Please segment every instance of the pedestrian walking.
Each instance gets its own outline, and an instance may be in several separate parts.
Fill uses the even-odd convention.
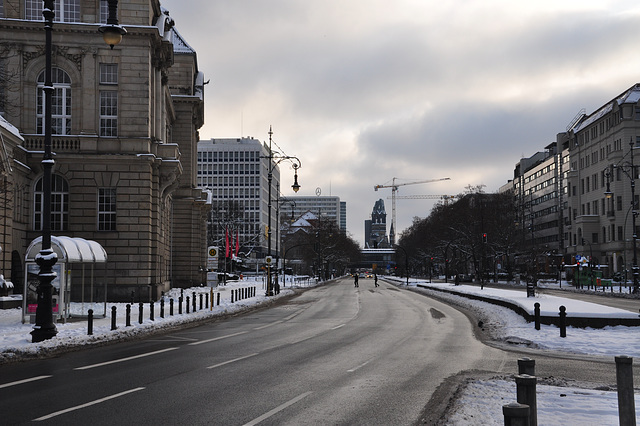
[[[358,280],[358,274],[356,274],[358,273],[354,274],[354,283],[355,287],[359,287]]]
[[[374,281],[375,287],[376,287],[380,286],[378,284],[378,279],[377,274],[374,273]]]

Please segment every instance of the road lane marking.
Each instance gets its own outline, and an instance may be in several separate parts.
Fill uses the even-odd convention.
[[[207,367],[208,369],[212,369],[225,365],[235,362],[243,360],[254,356],[259,355],[259,353],[255,353],[248,355],[234,359],[227,361],[211,366]]]
[[[285,318],[283,319],[286,321],[290,320],[297,316],[303,312],[303,310],[299,310],[297,311]]]
[[[31,382],[48,378],[52,377],[54,376],[49,375],[46,375],[42,376],[38,376],[30,378],[12,382],[3,384],[0,384],[0,388],[4,388],[22,384]]]
[[[116,394],[83,404],[73,407],[58,411],[45,416],[38,418],[32,420],[34,421],[43,421],[66,413],[84,408],[104,402],[113,399],[135,392],[145,389],[144,387],[139,387],[133,389]]]
[[[283,322],[283,320],[280,320],[273,323],[267,324],[259,327],[255,327],[254,330],[261,330],[275,325],[279,324]]]
[[[114,360],[96,364],[76,368],[73,370],[85,370],[98,367],[104,366],[136,359],[154,355],[174,350],[179,349],[176,347],[172,347],[174,348],[169,348],[152,352],[146,353],[124,358]]]
[[[340,325],[333,327],[332,330],[335,330],[343,327],[347,324],[340,324]]]
[[[372,360],[373,362],[373,358],[368,360],[362,364],[354,368],[347,370],[347,372],[354,372],[370,363]]]
[[[207,339],[187,344],[190,345],[198,345],[215,341],[223,339],[240,335],[247,333],[249,332],[247,331],[241,331],[243,332],[239,332],[223,336],[220,336],[215,338]]]
[[[310,391],[305,393],[304,393],[293,399],[279,406],[259,417],[245,424],[244,426],[254,426],[285,409],[312,394],[314,392]]]

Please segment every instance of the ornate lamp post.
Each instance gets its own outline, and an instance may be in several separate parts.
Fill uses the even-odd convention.
[[[633,248],[633,264],[632,268],[633,282],[633,293],[636,294],[639,292],[639,272],[637,256],[637,240],[636,219],[638,215],[638,211],[635,196],[635,180],[637,172],[634,163],[634,154],[633,156],[634,145],[633,138],[630,139],[630,163],[616,164],[612,166],[612,169],[619,169],[630,179],[631,193],[632,228]],[[605,193],[605,197],[608,199],[613,199],[613,194],[610,189],[610,181],[612,170],[608,170],[605,172],[607,180],[607,185]]]
[[[274,154],[272,147],[272,137],[273,133],[270,125],[269,136],[269,155],[261,157],[268,159],[268,213],[267,236],[267,256],[271,256],[271,239],[272,231],[271,227],[272,217],[272,187],[273,171],[277,165],[286,160],[292,163],[294,170],[294,182],[292,186],[293,191],[297,193],[300,188],[297,178],[297,171],[301,166],[300,160],[294,156],[288,156],[276,153]],[[271,263],[267,267],[267,285],[266,296],[274,296],[273,285],[271,275]]]
[[[53,320],[52,291],[52,282],[56,277],[53,267],[57,261],[57,256],[51,247],[51,193],[52,171],[54,164],[52,152],[52,97],[54,90],[52,79],[52,31],[55,14],[55,7],[54,0],[43,0],[43,11],[45,34],[45,81],[43,90],[45,95],[44,140],[44,153],[42,163],[43,170],[42,243],[41,250],[36,257],[36,262],[39,266],[37,296],[38,302],[36,312],[35,325],[31,333],[33,342],[40,342],[54,337],[58,332]],[[119,43],[126,31],[118,24],[117,15],[117,0],[109,0],[109,18],[106,25],[100,28],[105,40],[112,47]]]

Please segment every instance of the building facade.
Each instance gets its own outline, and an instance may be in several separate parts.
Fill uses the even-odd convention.
[[[281,211],[283,215],[289,215],[296,218],[301,216],[307,212],[312,212],[317,218],[334,220],[341,230],[346,231],[346,202],[341,202],[339,197],[335,196],[291,196],[281,199]]]
[[[267,250],[267,227],[269,223],[269,170],[272,169],[271,196],[271,230],[276,229],[280,174],[278,166],[270,159],[268,146],[256,139],[250,137],[233,139],[212,139],[199,141],[197,151],[197,186],[211,193],[209,221],[208,244],[224,248],[221,252],[227,252],[226,245],[234,246],[232,250],[252,263],[265,257]],[[272,232],[272,243],[275,248],[276,233]]]
[[[633,217],[638,208],[638,192],[632,198],[632,183],[637,177],[637,168],[634,164],[639,163],[640,131],[640,84],[636,84],[603,105],[591,114],[581,114],[568,133],[570,160],[568,206],[568,217],[566,250],[569,255],[591,258],[595,267],[600,268],[605,276],[617,273],[625,274],[630,279],[633,259],[633,236],[639,230],[633,228]]]
[[[179,35],[172,19],[157,0],[124,0],[118,4],[118,20],[128,31],[121,44],[112,49],[104,43],[97,31],[99,25],[107,20],[107,2],[71,0],[56,3],[56,17],[53,29],[52,69],[53,95],[52,149],[55,155],[55,167],[52,179],[52,233],[98,241],[105,249],[113,272],[109,285],[109,298],[113,300],[150,299],[171,287],[198,284],[204,281],[206,208],[203,193],[195,186],[196,146],[204,112],[203,75],[198,69],[196,54]],[[10,189],[13,194],[13,260],[24,259],[24,251],[31,241],[42,233],[42,155],[44,139],[44,84],[45,54],[41,1],[5,0],[0,19],[1,79],[0,87],[2,115],[21,132],[27,183]],[[24,266],[11,263],[11,270],[21,270]]]

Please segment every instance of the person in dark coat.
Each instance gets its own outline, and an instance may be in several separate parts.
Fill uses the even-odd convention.
[[[354,274],[354,283],[355,287],[359,287],[358,280],[358,274],[356,274],[358,273]]]

